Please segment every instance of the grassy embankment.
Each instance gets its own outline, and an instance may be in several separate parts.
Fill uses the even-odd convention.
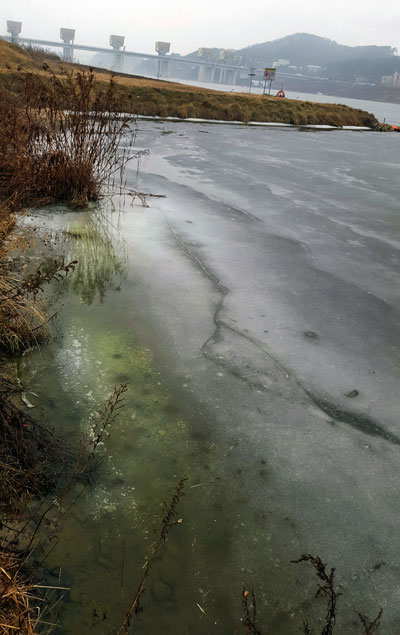
[[[167,117],[198,118],[217,120],[249,122],[272,122],[299,125],[329,125],[341,127],[346,125],[376,127],[378,123],[374,116],[364,111],[341,105],[306,102],[273,97],[243,94],[234,94],[194,87],[165,81],[149,79],[121,74],[117,74],[120,105],[121,110],[139,115]],[[0,86],[6,84],[19,73],[29,72],[44,75],[43,62],[58,77],[64,76],[66,72],[76,69],[75,65],[64,63],[55,57],[27,51],[0,40]],[[109,80],[110,72],[96,69],[94,73],[99,86]]]

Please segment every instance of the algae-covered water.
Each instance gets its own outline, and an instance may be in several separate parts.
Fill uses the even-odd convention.
[[[78,259],[77,270],[62,282],[55,283],[49,294],[49,313],[58,312],[52,321],[53,339],[21,359],[19,370],[21,378],[29,387],[29,399],[37,407],[33,412],[78,447],[80,436],[89,434],[91,417],[116,386],[127,383],[129,387],[123,407],[99,453],[103,458],[90,488],[77,487],[59,511],[50,517],[57,527],[48,543],[43,545],[46,569],[62,576],[53,583],[69,587],[63,602],[51,611],[51,618],[59,621],[59,632],[72,634],[116,632],[137,586],[143,565],[152,543],[158,538],[163,508],[179,478],[185,478],[185,496],[178,505],[178,521],[154,564],[143,598],[144,613],[135,621],[131,632],[154,634],[242,632],[242,586],[255,586],[262,616],[269,606],[268,622],[290,633],[301,617],[300,603],[310,604],[299,592],[302,584],[286,558],[274,550],[275,523],[264,510],[252,510],[248,504],[251,495],[242,484],[242,471],[235,459],[235,439],[227,446],[213,435],[213,419],[199,413],[195,402],[182,408],[159,369],[151,347],[152,333],[135,306],[135,275],[119,231],[119,214],[109,206],[75,214],[62,208],[48,208],[33,218],[46,234],[52,249],[65,254],[66,262]],[[268,470],[264,459],[256,457],[250,468],[258,485],[267,488]],[[46,247],[42,253],[38,247],[37,258],[51,257]],[[138,207],[129,213],[145,213]],[[178,389],[188,386],[188,377]]]

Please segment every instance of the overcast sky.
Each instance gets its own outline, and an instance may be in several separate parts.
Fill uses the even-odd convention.
[[[155,40],[171,41],[173,52],[185,54],[200,47],[240,48],[255,43],[274,39],[297,32],[313,33],[349,45],[377,44],[394,46],[400,50],[400,0],[332,0],[328,4],[321,0],[281,0],[275,3],[258,0],[154,0],[150,1],[118,0],[107,2],[103,0],[0,0],[0,33],[6,33],[6,19],[23,21],[23,36],[58,40],[60,27],[76,28],[76,42],[107,47],[109,34],[125,35],[126,49],[147,52],[153,52]]]

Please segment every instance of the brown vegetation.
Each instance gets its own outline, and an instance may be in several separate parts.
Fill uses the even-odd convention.
[[[127,386],[123,385],[115,389],[113,393],[93,419],[90,434],[82,440],[80,449],[77,453],[70,449],[63,438],[58,437],[26,414],[15,405],[12,398],[17,389],[10,381],[0,377],[0,619],[0,635],[10,635],[17,632],[26,635],[34,635],[42,622],[41,606],[43,601],[34,590],[46,588],[51,590],[58,587],[45,587],[33,584],[28,558],[38,542],[39,531],[43,523],[51,524],[47,517],[53,509],[61,509],[62,504],[77,482],[87,483],[96,462],[96,451],[106,432],[114,421],[122,405]],[[42,505],[46,499],[48,504]]]
[[[41,75],[30,73],[21,73],[10,79],[0,101],[0,199],[9,199],[16,208],[27,206],[47,204],[57,200],[68,201],[74,206],[85,206],[89,200],[98,200],[102,186],[126,162],[126,154],[118,154],[118,148],[122,138],[129,128],[131,120],[114,117],[118,109],[119,97],[114,80],[98,89],[93,73],[79,71],[60,78],[53,74]]]
[[[105,184],[111,182],[115,174],[122,170],[130,151],[119,151],[121,140],[130,129],[131,118],[120,119],[114,115],[118,111],[119,97],[114,80],[99,87],[92,72],[67,73],[62,79],[49,71],[44,74],[19,72],[9,76],[4,90],[0,95],[0,348],[18,351],[42,339],[46,332],[46,319],[42,307],[38,304],[36,296],[44,283],[68,273],[75,263],[67,265],[63,261],[51,263],[45,270],[40,269],[29,280],[21,281],[21,272],[15,269],[14,253],[25,246],[21,236],[13,232],[16,211],[27,206],[35,206],[66,200],[71,206],[82,207],[90,200],[97,200]]]
[[[33,608],[31,600],[36,599],[33,597],[33,589],[28,578],[21,573],[21,562],[6,551],[0,551],[0,635],[10,635],[13,633],[20,633],[26,635],[34,635],[40,618],[40,614],[37,607]]]

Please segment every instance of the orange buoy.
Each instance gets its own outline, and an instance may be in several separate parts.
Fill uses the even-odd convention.
[[[276,97],[280,97],[283,98],[285,97],[285,93],[283,89],[281,89],[277,92]]]

